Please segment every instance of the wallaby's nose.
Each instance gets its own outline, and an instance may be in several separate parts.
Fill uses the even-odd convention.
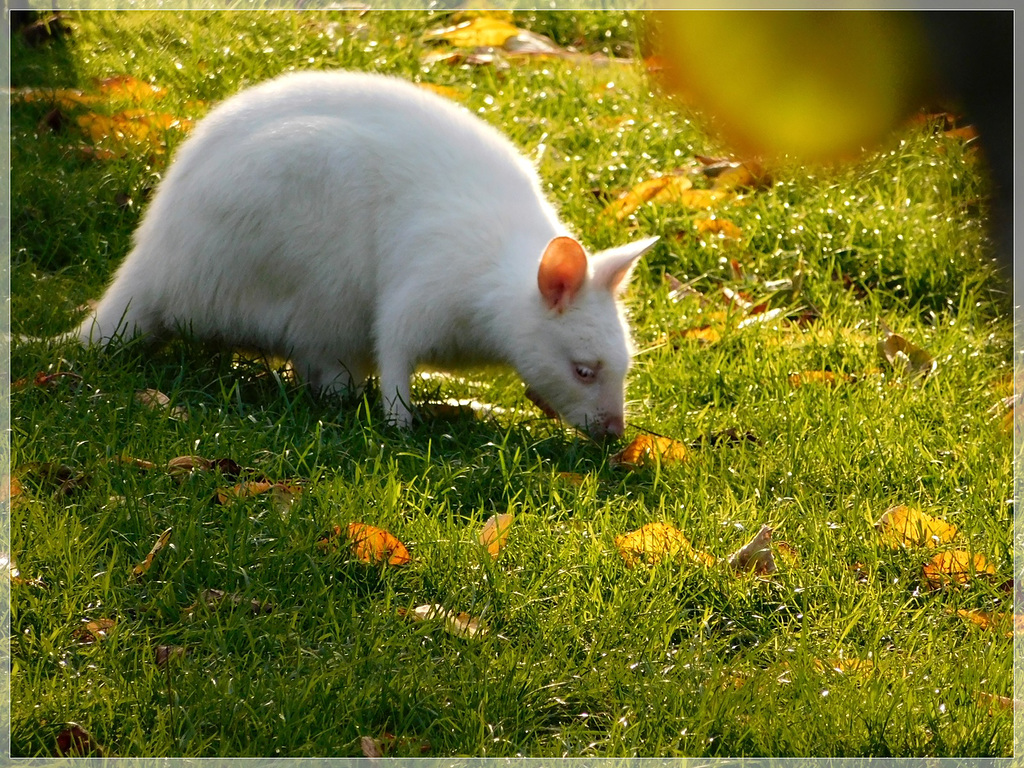
[[[624,421],[622,416],[608,416],[605,420],[603,425],[605,434],[611,437],[618,438],[622,437],[624,433]]]

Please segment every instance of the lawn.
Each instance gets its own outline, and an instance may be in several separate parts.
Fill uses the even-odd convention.
[[[48,338],[74,327],[123,257],[147,199],[190,126],[221,98],[289,69],[343,67],[397,74],[434,88],[500,128],[536,163],[553,199],[589,249],[659,234],[627,293],[636,343],[625,440],[602,446],[541,415],[508,370],[423,375],[413,389],[424,418],[408,433],[384,425],[379,393],[339,400],[313,398],[282,366],[180,340],[155,350],[132,343],[103,353],[49,341],[15,341],[11,350],[10,647],[11,749],[15,757],[82,751],[120,756],[671,756],[1011,756],[1013,752],[1013,328],[1008,287],[994,276],[985,224],[987,183],[976,145],[940,115],[925,115],[857,164],[810,171],[793,162],[750,174],[684,105],[654,93],[638,13],[521,13],[505,20],[551,39],[562,55],[476,51],[473,40],[447,39],[437,31],[466,18],[451,12],[340,11],[328,13],[67,13],[55,39],[11,38],[11,323],[13,334]],[[728,559],[768,525],[772,541],[748,569]],[[653,523],[672,534],[635,553],[625,536]],[[500,514],[507,538],[480,542],[486,521]],[[363,525],[391,535],[388,564]]]

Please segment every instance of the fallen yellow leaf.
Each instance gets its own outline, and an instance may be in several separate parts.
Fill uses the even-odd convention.
[[[925,546],[931,547],[951,541],[958,532],[957,527],[942,520],[905,505],[896,505],[889,508],[880,518],[874,526],[881,533],[882,541],[892,548]]]
[[[834,386],[840,383],[852,380],[849,376],[844,374],[837,376],[834,372],[826,370],[811,370],[789,374],[789,382],[791,386],[798,387],[808,384],[821,384],[829,386]]]
[[[926,585],[929,589],[939,589],[951,585],[962,585],[968,583],[974,576],[987,574],[992,576],[996,571],[996,567],[980,554],[972,554],[963,550],[954,550],[947,552],[939,553],[923,566],[923,573]]]
[[[670,524],[661,522],[648,523],[635,531],[616,537],[614,541],[627,566],[632,566],[642,559],[650,563],[656,563],[667,557],[674,558],[684,557],[710,566],[716,562],[715,558],[705,553],[694,550],[690,542],[680,531]]]
[[[358,560],[369,563],[387,563],[393,565],[400,565],[408,563],[411,559],[405,545],[390,533],[382,529],[360,523],[350,523],[347,529],[347,535],[352,544],[354,553]]]
[[[698,220],[695,225],[699,234],[704,235],[716,235],[725,238],[740,239],[743,235],[741,228],[729,220],[714,217],[705,219]]]
[[[521,32],[520,28],[506,21],[490,16],[480,16],[471,20],[452,26],[432,30],[425,33],[425,38],[443,40],[457,47],[473,48],[478,47],[500,47],[510,38],[516,36]]]
[[[479,541],[492,557],[496,558],[507,540],[509,528],[514,519],[514,515],[509,513],[493,514],[485,523],[479,534]]]
[[[445,97],[454,101],[460,101],[462,98],[462,93],[453,87],[430,83],[421,82],[416,84],[423,89]]]
[[[721,334],[719,330],[709,324],[701,326],[677,330],[670,332],[670,339],[677,340],[696,341],[703,345],[715,343],[720,340]]]
[[[692,188],[692,182],[689,177],[681,175],[666,175],[643,181],[637,184],[605,207],[600,215],[622,221],[649,201],[663,201]]]
[[[826,661],[815,659],[814,662],[815,668],[820,672],[835,672],[840,674],[844,674],[848,672],[860,672],[867,673],[874,670],[874,663],[869,659],[847,658],[834,658]]]

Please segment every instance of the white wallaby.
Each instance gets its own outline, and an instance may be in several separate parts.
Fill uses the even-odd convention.
[[[494,361],[514,366],[538,402],[596,436],[623,434],[624,380],[632,356],[628,327],[617,299],[638,257],[658,239],[649,238],[588,257],[546,200],[533,167],[503,135],[452,102],[398,78],[344,72],[311,72],[286,75],[244,91],[213,108],[179,149],[134,235],[134,245],[93,313],[74,333],[83,344],[105,344],[119,336],[147,335],[156,338],[177,332],[288,357],[313,389],[333,391],[357,385],[377,372],[390,420],[410,424],[410,378],[419,364],[449,368]]]

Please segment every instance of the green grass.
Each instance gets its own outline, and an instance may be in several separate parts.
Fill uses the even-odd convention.
[[[72,36],[31,50],[12,39],[12,86],[95,88],[94,79],[129,74],[168,89],[166,97],[145,107],[198,119],[216,100],[291,67],[347,67],[388,72],[456,89],[464,105],[501,127],[538,165],[565,217],[594,249],[655,232],[664,237],[640,268],[628,296],[639,352],[630,381],[629,439],[646,429],[687,442],[727,428],[753,432],[759,441],[698,447],[690,461],[627,472],[608,465],[611,452],[539,417],[512,373],[485,371],[422,381],[414,396],[475,398],[508,410],[494,419],[428,420],[406,434],[383,426],[379,397],[324,402],[258,365],[233,365],[231,354],[180,341],[158,351],[131,345],[107,353],[41,343],[14,344],[11,379],[60,370],[81,375],[11,392],[13,470],[24,488],[10,509],[11,554],[25,580],[11,588],[11,748],[14,755],[47,755],[67,722],[81,723],[108,752],[121,756],[358,756],[361,736],[396,735],[396,754],[507,756],[1008,756],[1013,754],[1012,710],[979,703],[979,692],[1012,697],[1012,638],[961,619],[959,608],[1012,613],[1011,438],[1000,425],[1013,357],[1009,303],[985,258],[984,181],[972,149],[917,126],[856,166],[811,173],[795,165],[775,170],[773,185],[715,209],[743,229],[739,243],[701,238],[694,227],[705,212],[651,204],[621,224],[600,216],[606,198],[652,176],[725,151],[680,105],[652,95],[641,64],[543,59],[496,66],[424,65],[421,33],[447,22],[445,13],[96,13],[71,16]],[[80,157],[74,108],[58,132],[41,125],[50,104],[12,104],[12,332],[47,337],[73,327],[83,301],[97,297],[122,256],[167,155],[139,150],[108,162]],[[733,278],[729,258],[763,281],[803,276],[800,294],[773,300],[788,312],[813,304],[821,318],[804,329],[772,322],[725,331],[715,343],[665,342],[666,334],[705,322],[696,302],[670,299],[666,271],[714,298],[722,285],[764,293]],[[799,554],[766,579],[674,560],[628,568],[615,549],[614,538],[655,520],[673,523],[701,550],[724,558],[766,523]],[[889,506],[914,505],[959,527],[957,545],[986,555],[997,574],[959,589],[928,591],[921,575],[930,550],[884,548],[872,524]],[[260,495],[220,507],[210,500],[230,480],[201,472],[183,481],[113,461],[122,454],[162,464],[181,454],[230,459],[276,480],[302,481],[305,491],[289,510]],[[627,13],[527,13],[516,22],[586,52],[639,59],[640,17]],[[327,531],[355,520],[388,529],[411,548],[411,565],[383,568],[358,563],[346,547],[325,554],[316,544]],[[921,383],[902,379],[877,353],[881,321],[936,357],[937,370]],[[483,618],[490,632],[473,640],[448,634],[439,622],[411,623],[399,612],[428,602]],[[507,548],[493,561],[476,543],[477,530],[492,513],[515,512]],[[790,373],[826,369],[863,376],[856,384],[792,387]],[[188,412],[186,421],[140,406],[133,393],[158,388]],[[39,467],[48,462],[87,475],[88,484],[66,492]],[[140,580],[129,574],[168,526],[173,542]],[[107,638],[81,645],[72,633],[83,621],[116,619]],[[190,609],[209,588],[240,595],[243,603]],[[839,658],[871,661],[869,670],[821,671]],[[154,649],[181,645],[187,654],[160,667]],[[115,112],[134,105],[114,101],[90,108]],[[844,287],[836,272],[851,276],[864,291]],[[585,475],[577,487],[562,472]]]

